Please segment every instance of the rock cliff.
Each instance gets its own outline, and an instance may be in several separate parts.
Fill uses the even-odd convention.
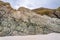
[[[56,18],[52,18],[48,16],[44,15],[43,16],[38,14],[35,12],[29,9],[22,7],[21,7],[17,10],[16,10],[12,8],[11,7],[9,3],[7,3],[0,1],[0,36],[10,36],[23,35],[29,35],[42,34],[46,34],[54,32],[59,33],[60,33],[60,19]]]

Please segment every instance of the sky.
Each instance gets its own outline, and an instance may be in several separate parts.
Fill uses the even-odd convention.
[[[52,8],[56,8],[60,7],[60,0],[3,0],[1,1],[8,2],[9,2],[14,9],[18,9],[18,8],[23,6],[31,9],[40,8],[41,7],[50,8],[54,9]]]

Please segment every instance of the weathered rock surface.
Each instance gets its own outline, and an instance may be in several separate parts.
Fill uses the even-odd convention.
[[[14,36],[14,35],[34,35],[34,34],[47,34],[47,33],[52,33],[52,32],[60,33],[60,19],[57,18],[52,18],[45,15],[43,15],[43,16],[39,15],[29,9],[22,7],[17,10],[12,9],[11,7],[7,7],[6,5],[9,5],[9,4],[5,4],[4,2],[1,2],[4,3],[4,4],[1,4],[1,6],[0,6],[0,36]],[[5,5],[4,5],[5,4]]]

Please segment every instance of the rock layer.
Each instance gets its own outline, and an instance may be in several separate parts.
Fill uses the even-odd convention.
[[[1,6],[0,6],[0,36],[16,36],[16,35],[35,35],[35,34],[48,34],[48,33],[56,32],[56,33],[60,33],[60,19],[57,18],[51,18],[51,17],[44,15],[43,16],[36,14],[36,13],[30,10],[32,10],[22,7],[17,10],[11,8],[11,7],[7,7],[6,5],[9,5],[9,4],[5,4],[4,2],[1,1],[2,3],[4,3],[4,4],[1,4]],[[5,4],[5,5],[4,4]]]

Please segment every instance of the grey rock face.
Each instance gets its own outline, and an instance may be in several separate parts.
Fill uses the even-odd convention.
[[[60,33],[60,19],[55,18],[51,18],[47,16],[44,15],[44,16],[39,15],[34,12],[33,12],[30,10],[25,8],[17,10],[13,10],[9,9],[5,6],[1,6],[3,7],[0,7],[0,36],[10,36],[23,35],[29,35],[42,34],[46,34],[54,32],[59,33]]]
[[[60,11],[56,11],[55,14],[57,17],[58,18],[60,19]]]

